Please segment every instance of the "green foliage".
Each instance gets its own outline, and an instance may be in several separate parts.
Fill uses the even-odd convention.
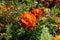
[[[52,35],[49,33],[48,28],[45,27],[45,25],[43,25],[41,36],[40,35],[41,39],[39,40],[52,40]]]
[[[42,31],[40,26],[36,26],[35,30],[31,31],[29,35],[30,35],[29,39],[27,40],[40,40],[41,31]]]
[[[27,35],[26,39],[23,40],[27,40],[28,37],[28,39],[29,40],[52,40],[53,36],[49,33],[48,28],[45,27],[45,25],[40,25],[42,26],[37,26],[36,29],[28,33],[28,36]]]
[[[12,39],[12,28],[11,30],[12,24],[9,24],[7,27],[6,34],[7,32],[7,35],[6,40],[10,40],[11,37]]]
[[[17,25],[10,24],[7,26],[6,35],[6,40],[19,40],[17,39],[25,33],[25,32],[23,28],[19,28],[21,27],[17,24]]]
[[[52,10],[54,13],[54,15],[58,15],[56,14],[60,13],[60,9],[55,6],[52,8]]]

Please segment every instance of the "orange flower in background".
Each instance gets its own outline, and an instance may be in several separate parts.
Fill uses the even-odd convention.
[[[60,30],[60,23],[56,23],[56,27]]]
[[[31,13],[32,11],[32,15],[33,14],[37,17],[41,16],[42,12],[40,9],[36,8],[32,8]]]
[[[56,24],[59,26],[57,27],[60,27],[60,23]]]
[[[57,35],[57,36],[52,39],[54,40],[60,40],[60,35]]]
[[[26,12],[23,12],[20,16],[20,22],[22,26],[22,27],[31,29],[32,28],[35,26],[36,22],[36,17],[30,12],[24,11]]]
[[[4,6],[0,4],[0,10],[3,11],[7,11],[7,8]]]

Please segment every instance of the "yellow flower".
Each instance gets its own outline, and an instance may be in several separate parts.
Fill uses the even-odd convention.
[[[17,17],[13,20],[18,21],[19,17]]]
[[[0,9],[3,8],[5,7],[0,4]]]
[[[48,8],[43,7],[44,14],[45,13],[49,12],[48,11]]]
[[[54,19],[56,23],[60,23],[60,18],[58,17],[54,17]]]
[[[60,35],[58,35],[54,37],[53,40],[60,40]]]
[[[54,17],[54,19],[56,23],[56,27],[60,30],[60,18],[58,17]]]

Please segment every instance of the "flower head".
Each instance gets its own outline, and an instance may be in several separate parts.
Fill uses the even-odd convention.
[[[35,26],[36,17],[30,12],[25,12],[27,11],[23,12],[20,16],[20,22],[22,26],[22,27],[27,28],[31,28]]]
[[[5,12],[6,10],[7,12],[7,8],[3,5],[0,4],[0,10]]]
[[[60,35],[59,35],[55,37],[54,36],[53,40],[60,40]]]
[[[56,27],[60,30],[60,23],[56,23]]]
[[[33,14],[37,17],[41,16],[42,12],[41,9],[36,8],[32,8],[31,13],[32,11],[32,15]]]

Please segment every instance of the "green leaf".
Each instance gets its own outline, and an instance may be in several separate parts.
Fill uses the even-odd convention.
[[[52,35],[50,34],[49,33],[48,29],[44,26],[43,25],[41,36],[40,35],[41,39],[39,40],[52,40]]]
[[[7,25],[6,35],[7,34],[6,40],[10,40],[11,37],[12,39],[12,33],[11,35],[12,31],[12,28],[11,30],[12,24],[8,24],[10,25]]]

